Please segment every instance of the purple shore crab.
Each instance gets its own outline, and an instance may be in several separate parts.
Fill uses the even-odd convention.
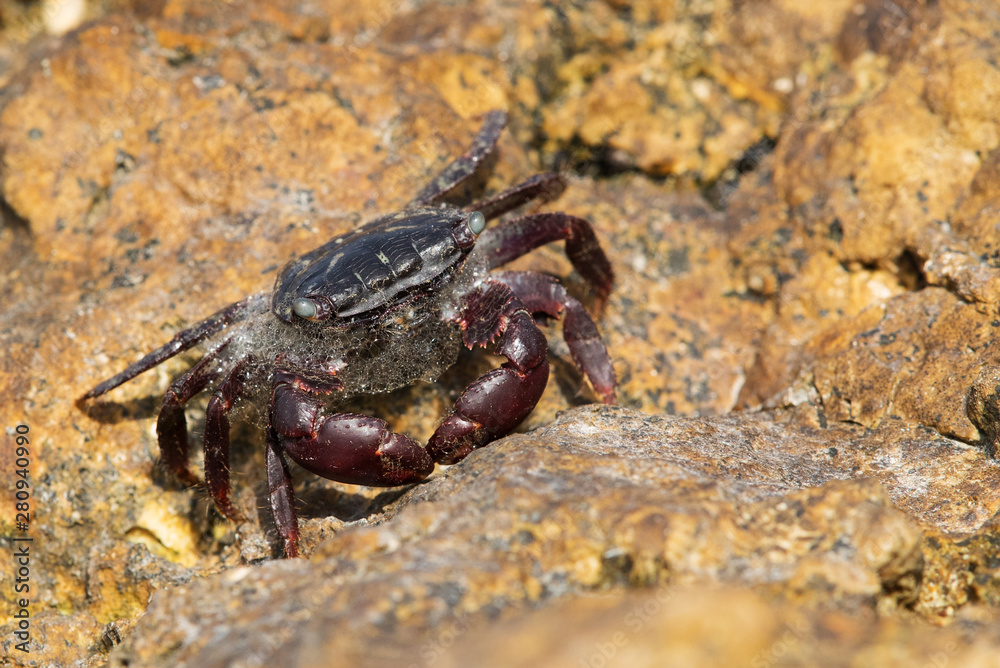
[[[81,396],[80,402],[95,398],[203,341],[217,336],[218,343],[167,389],[157,421],[157,437],[163,463],[182,483],[198,484],[189,467],[185,403],[195,395],[211,387],[204,430],[204,482],[218,510],[233,521],[242,517],[230,500],[229,413],[237,401],[262,385],[271,388],[266,409],[266,460],[270,506],[286,557],[297,557],[299,531],[292,483],[285,455],[315,475],[341,482],[373,486],[397,486],[425,479],[437,464],[454,464],[473,451],[509,433],[525,419],[541,397],[549,376],[546,340],[534,317],[563,317],[563,333],[572,358],[605,403],[614,403],[616,379],[608,352],[590,315],[554,278],[536,272],[490,271],[550,241],[565,240],[566,255],[603,305],[612,287],[613,271],[588,221],[562,213],[540,213],[509,219],[487,229],[486,223],[536,198],[557,194],[565,186],[559,174],[541,173],[504,192],[461,209],[442,203],[444,196],[476,172],[477,165],[493,151],[506,122],[505,112],[489,112],[467,152],[448,166],[400,212],[381,217],[332,240],[284,266],[271,293],[253,295],[220,310]],[[488,346],[508,361],[470,384],[424,448],[376,417],[331,411],[334,401],[352,395],[385,392],[422,380],[433,380],[455,362],[461,347]]]

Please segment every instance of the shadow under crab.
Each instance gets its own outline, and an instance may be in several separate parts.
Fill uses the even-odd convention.
[[[271,388],[266,411],[268,501],[287,557],[298,554],[298,522],[286,455],[314,474],[339,482],[389,487],[427,478],[437,463],[452,464],[516,428],[536,406],[550,376],[546,340],[534,317],[563,318],[563,335],[575,363],[607,404],[615,401],[616,378],[608,353],[590,314],[554,278],[535,272],[491,272],[496,268],[546,243],[565,239],[566,255],[603,304],[611,289],[614,274],[589,222],[563,213],[534,214],[506,220],[488,229],[486,223],[532,200],[561,191],[564,184],[559,174],[539,174],[504,192],[461,209],[442,203],[443,197],[472,176],[483,159],[494,150],[507,114],[490,111],[467,152],[448,166],[401,211],[374,220],[319,247],[288,264],[279,274],[273,292],[254,295],[224,308],[83,395],[81,401],[95,398],[204,340],[217,336],[221,341],[167,389],[157,421],[157,437],[164,465],[185,484],[198,482],[188,466],[188,438],[184,407],[189,398],[211,387],[204,432],[205,482],[217,508],[231,520],[241,516],[229,499],[229,413],[236,401],[263,383]],[[332,399],[389,391],[422,379],[432,381],[456,362],[460,349],[495,344],[495,352],[508,361],[470,383],[424,448],[405,435],[393,432],[384,420],[366,415],[326,412]]]

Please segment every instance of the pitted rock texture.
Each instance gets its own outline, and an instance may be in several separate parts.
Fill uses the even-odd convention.
[[[390,522],[342,531],[313,551],[310,563],[271,563],[256,569],[237,569],[156,598],[135,634],[114,656],[119,665],[223,665],[247,653],[270,663],[301,656],[307,666],[313,651],[369,666],[409,651],[393,637],[430,638],[441,624],[483,625],[517,605],[536,606],[574,593],[623,587],[671,587],[719,582],[752,587],[783,600],[861,611],[917,602],[923,568],[922,529],[975,532],[1000,507],[1000,467],[984,465],[982,453],[929,432],[897,423],[873,433],[858,425],[819,430],[771,413],[703,419],[651,416],[612,406],[576,408],[549,426],[481,449],[440,477],[410,490]],[[956,498],[977,498],[984,506],[941,509],[949,503],[913,483],[929,458],[946,470]],[[895,466],[871,468],[868,449],[878,449]],[[315,648],[307,638],[328,638]]]
[[[87,4],[89,23],[58,39],[11,27],[12,6],[31,20],[45,10],[0,2],[0,346],[0,402],[8,428],[22,422],[31,428],[33,631],[31,655],[12,651],[9,618],[0,629],[4,656],[27,665],[84,664],[193,665],[266,662],[308,666],[333,653],[362,666],[387,659],[458,664],[500,637],[513,657],[581,665],[612,641],[618,662],[638,651],[656,666],[701,645],[697,629],[725,613],[746,632],[719,650],[739,660],[839,665],[834,645],[852,657],[920,657],[977,665],[997,649],[1000,585],[997,480],[998,183],[997,69],[993,55],[998,19],[990,6],[972,2],[696,3],[589,1],[561,5],[531,0],[221,3],[170,1]],[[285,261],[378,214],[396,210],[467,145],[484,110],[508,108],[511,127],[467,197],[493,193],[545,168],[569,171],[569,189],[544,207],[591,219],[617,273],[615,288],[598,321],[618,372],[620,408],[579,408],[596,399],[572,365],[558,325],[548,328],[554,371],[546,394],[520,431],[413,489],[379,490],[337,485],[294,470],[307,561],[279,562],[268,512],[259,414],[248,409],[233,430],[233,490],[247,521],[236,525],[217,516],[202,489],[183,489],[157,466],[154,418],[167,383],[198,357],[188,354],[79,409],[73,403],[83,392],[218,308],[271,285]],[[361,400],[346,408],[390,418],[395,428],[425,440],[465,385],[498,360],[470,353],[438,382]],[[642,622],[650,630],[690,612],[691,646],[649,642],[645,632],[613,642],[631,604],[676,595],[678,613]],[[594,302],[556,245],[511,265],[554,273],[590,308]],[[550,614],[566,642],[532,654],[553,631],[525,613]],[[187,411],[196,444],[204,421],[204,398]],[[4,472],[14,468],[9,430],[0,449]],[[11,517],[0,513],[0,541],[17,533]],[[588,607],[595,591],[608,595],[609,613]],[[0,503],[12,509],[15,487],[3,484]],[[928,634],[926,622],[953,627]]]

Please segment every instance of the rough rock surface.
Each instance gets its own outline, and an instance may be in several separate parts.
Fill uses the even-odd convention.
[[[320,665],[320,657],[341,656],[352,665],[382,665],[412,649],[395,641],[396,633],[411,638],[431,637],[443,624],[482,625],[520,605],[536,606],[574,593],[630,587],[666,588],[710,582],[752,586],[781,600],[863,612],[916,605],[923,582],[922,529],[972,533],[1000,508],[1000,467],[983,467],[980,453],[925,430],[894,424],[874,433],[858,425],[821,429],[784,422],[784,416],[763,413],[706,419],[651,416],[622,408],[586,407],[565,414],[552,425],[478,451],[444,475],[408,492],[388,522],[345,530],[313,551],[311,562],[273,562],[193,583],[155,600],[140,624],[141,640],[128,643],[118,657],[131,665],[222,665],[248,654],[267,664]],[[944,467],[948,482],[939,489],[913,483],[938,476]],[[894,466],[870,462],[870,449],[878,449]],[[949,504],[952,498],[976,498],[983,507]],[[841,444],[833,455],[830,441]]]
[[[15,650],[12,618],[0,616],[4,659],[27,665],[324,665],[332,654],[354,665],[469,664],[469,656],[499,665],[656,665],[690,656],[689,664],[826,665],[948,662],[987,666],[1000,648],[1000,469],[994,460],[1000,435],[1000,255],[1000,161],[993,7],[972,2],[693,3],[591,0],[564,6],[534,0],[224,3],[170,1],[87,4],[89,23],[62,37],[44,37],[45,7],[0,2],[0,346],[0,405],[3,414],[0,543],[12,550],[16,423],[31,427],[31,653]],[[344,230],[405,203],[428,177],[464,149],[483,111],[508,108],[512,125],[477,189],[492,193],[541,169],[569,169],[570,188],[547,208],[592,219],[617,273],[616,287],[599,321],[618,371],[620,407],[593,407],[555,326],[549,329],[554,375],[540,405],[517,433],[413,488],[380,491],[330,483],[295,470],[307,560],[279,561],[266,503],[260,421],[251,410],[233,433],[234,500],[249,518],[238,526],[217,516],[202,490],[181,488],[156,465],[154,417],[168,380],[198,356],[175,360],[80,410],[74,398],[191,323],[248,293],[268,289],[282,263]],[[438,382],[360,401],[350,408],[391,418],[396,428],[425,439],[465,384],[497,360],[469,354]],[[593,306],[559,247],[535,252],[514,264],[556,274]],[[5,616],[17,602],[6,570],[0,569]],[[188,412],[195,433],[204,425],[203,400]]]

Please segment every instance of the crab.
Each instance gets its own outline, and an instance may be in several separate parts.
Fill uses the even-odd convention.
[[[188,466],[189,445],[184,405],[196,394],[211,388],[204,425],[204,475],[206,488],[221,514],[237,522],[243,518],[230,499],[229,414],[237,402],[261,387],[270,389],[265,411],[267,484],[274,523],[286,557],[298,556],[299,529],[293,487],[286,456],[308,471],[336,482],[380,487],[400,486],[425,479],[438,464],[456,464],[471,452],[509,434],[529,415],[545,390],[549,374],[547,342],[535,319],[563,318],[563,335],[573,361],[605,404],[615,402],[616,376],[606,347],[588,311],[554,277],[530,271],[491,271],[539,246],[562,239],[571,264],[594,291],[598,310],[604,305],[613,284],[613,270],[588,221],[563,213],[538,213],[507,219],[487,229],[486,223],[532,200],[557,195],[566,184],[558,173],[541,173],[499,194],[461,209],[443,202],[495,148],[507,118],[503,111],[488,112],[468,151],[441,171],[402,211],[380,217],[293,260],[280,271],[272,292],[253,295],[220,310],[81,396],[80,403],[98,397],[197,344],[209,341],[206,354],[167,388],[156,426],[161,461],[183,484],[199,484]],[[392,391],[420,380],[432,381],[456,362],[460,349],[491,346],[508,361],[473,381],[455,401],[453,412],[442,421],[424,447],[375,416],[335,412],[337,402],[349,396]]]

